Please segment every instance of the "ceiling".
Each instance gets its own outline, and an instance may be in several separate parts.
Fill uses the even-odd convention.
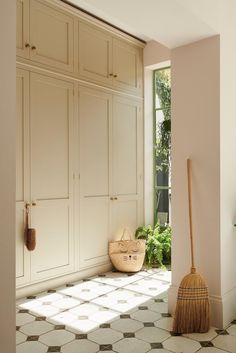
[[[152,40],[157,41],[170,48],[172,48],[192,42],[217,34],[218,30],[219,2],[225,0],[68,0],[72,3],[107,21],[136,36],[147,41]]]

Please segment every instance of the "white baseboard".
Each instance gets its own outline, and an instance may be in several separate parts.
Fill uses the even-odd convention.
[[[67,283],[75,281],[86,278],[105,272],[110,271],[112,268],[111,264],[105,264],[107,265],[102,265],[87,269],[86,269],[67,275],[51,279],[38,283],[25,286],[21,288],[17,288],[16,291],[16,299],[18,299],[27,296],[32,295],[51,289],[61,286]]]

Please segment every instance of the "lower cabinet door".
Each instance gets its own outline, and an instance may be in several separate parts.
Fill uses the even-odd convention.
[[[80,215],[81,215],[80,220],[80,245],[79,243],[80,251],[80,268],[93,266],[99,264],[108,263],[108,252],[109,230],[109,204],[108,197],[88,197],[81,200],[80,206],[81,210]]]
[[[118,196],[116,201],[112,201],[111,210],[112,210],[111,215],[111,221],[112,225],[111,228],[112,240],[120,240],[124,232],[126,231],[125,240],[129,235],[133,238],[135,231],[142,221],[142,201],[136,197]]]
[[[36,230],[36,248],[31,254],[31,280],[37,280],[45,278],[58,276],[73,270],[73,239],[72,208],[70,204],[67,200],[59,200],[54,201],[51,200],[47,201],[37,201],[37,205],[32,207],[32,225]]]
[[[20,201],[16,202],[16,285],[19,286],[26,284],[30,281],[30,254],[25,245],[25,206],[24,202],[18,202]]]

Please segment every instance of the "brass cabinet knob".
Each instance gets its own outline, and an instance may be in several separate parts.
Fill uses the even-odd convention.
[[[110,200],[114,200],[114,198],[112,197],[110,197]]]
[[[112,76],[115,78],[117,78],[119,76],[116,74]]]
[[[29,48],[30,46],[30,44],[29,43],[25,43],[25,48]]]
[[[118,198],[116,197],[114,197],[114,200],[118,200]]]
[[[113,76],[113,73],[110,73],[109,76]]]
[[[32,206],[36,206],[37,205],[35,201],[33,201],[32,204]]]
[[[36,46],[32,46],[31,48],[32,50],[36,50]]]

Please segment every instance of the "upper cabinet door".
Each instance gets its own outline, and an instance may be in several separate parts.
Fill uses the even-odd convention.
[[[74,21],[72,17],[51,6],[37,0],[31,0],[30,7],[30,57],[31,59],[46,65],[68,71],[73,71],[73,25]]]
[[[123,41],[117,39],[113,39],[113,83],[115,87],[122,89],[131,91],[136,94],[141,94],[142,90],[142,60],[141,53],[142,53],[141,49]]]
[[[29,0],[17,0],[17,15],[16,36],[16,49],[17,55],[23,57],[28,58],[29,56]]]
[[[112,83],[112,70],[111,66],[112,62],[112,39],[110,35],[104,32],[82,22],[79,23],[78,54],[78,70],[80,75],[86,78],[100,82],[105,83]]]

